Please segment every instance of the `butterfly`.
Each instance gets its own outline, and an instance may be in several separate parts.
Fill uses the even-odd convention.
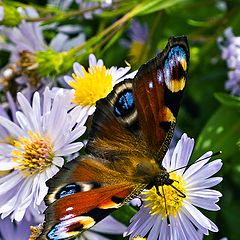
[[[111,93],[105,98],[97,102],[91,130],[86,148],[86,154],[68,163],[51,179],[47,183],[49,191],[45,199],[46,206],[44,227],[41,234],[37,239],[59,240],[64,239],[73,239],[117,209],[138,195],[145,189],[166,185],[170,185],[174,182],[169,178],[169,174],[162,165],[162,161],[168,149],[174,130],[182,96],[186,83],[189,61],[189,48],[186,36],[169,38],[166,48],[154,58],[140,67],[134,79],[127,79],[115,85]]]

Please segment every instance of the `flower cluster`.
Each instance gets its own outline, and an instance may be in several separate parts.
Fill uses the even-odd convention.
[[[6,6],[0,2],[0,51],[8,52],[8,58],[0,61],[0,186],[0,238],[4,240],[9,239],[16,239],[27,240],[30,235],[30,226],[36,226],[44,221],[45,204],[44,199],[48,192],[47,181],[53,177],[67,162],[73,161],[81,155],[87,138],[89,116],[95,113],[97,100],[107,96],[112,90],[114,86],[125,79],[133,79],[137,71],[130,71],[129,63],[126,67],[107,66],[102,59],[98,59],[92,52],[97,49],[98,42],[84,48],[89,30],[82,27],[72,21],[72,16],[81,13],[81,20],[87,22],[110,8],[114,9],[121,1],[106,0],[102,1],[62,0],[49,0],[46,9],[40,8],[38,10],[16,3],[11,6]],[[222,164],[220,159],[210,161],[213,152],[207,152],[189,166],[189,162],[195,142],[177,129],[179,142],[174,138],[163,160],[162,165],[168,172],[174,184],[144,190],[139,197],[138,201],[133,201],[129,208],[137,212],[130,220],[129,227],[111,216],[98,223],[92,228],[82,234],[79,239],[95,239],[106,240],[117,234],[121,234],[135,240],[178,239],[202,239],[203,235],[208,235],[209,231],[217,232],[219,228],[197,208],[218,212],[220,208],[217,204],[222,195],[219,191],[211,189],[222,181],[222,177],[213,177],[221,168]],[[145,62],[150,51],[149,38],[149,25],[133,20],[128,31],[128,40],[121,39],[124,46],[128,49],[131,63],[138,66],[140,62]],[[228,29],[225,33],[227,44],[221,45],[222,53],[222,58],[226,60],[229,68],[229,79],[225,86],[234,94],[240,94],[240,40]],[[72,8],[74,13],[69,18],[65,12]],[[106,34],[104,41],[98,44],[104,45],[108,38]],[[88,67],[85,61],[88,56]],[[54,13],[57,17],[54,22]],[[67,23],[63,24],[65,19]],[[95,40],[94,36],[91,41]]]
[[[228,79],[225,84],[225,89],[230,90],[233,95],[240,95],[240,36],[235,36],[232,31],[232,28],[227,28],[224,32],[225,41],[223,41],[223,38],[219,38],[218,40],[222,53],[222,59],[225,60],[229,69],[228,74]]]

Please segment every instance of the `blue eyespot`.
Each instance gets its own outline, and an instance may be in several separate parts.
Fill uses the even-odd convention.
[[[117,117],[124,117],[131,113],[132,113],[133,109],[134,111],[135,106],[133,94],[131,90],[125,90],[119,94],[114,106],[114,111]]]
[[[185,50],[182,47],[178,46],[174,46],[169,52],[164,64],[164,73],[166,84],[169,85],[171,79],[175,79],[176,81],[176,78],[181,79],[182,75],[184,75],[184,70],[182,67],[181,63],[182,61],[186,61],[187,58]],[[177,72],[176,70],[177,68]]]
[[[77,184],[75,183],[71,183],[61,188],[57,193],[55,197],[57,198],[55,199],[59,199],[64,197],[67,196],[74,194],[81,191],[81,187]]]

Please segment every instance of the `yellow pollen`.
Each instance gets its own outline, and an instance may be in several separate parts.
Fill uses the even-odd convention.
[[[52,164],[53,156],[53,151],[52,146],[49,139],[46,137],[41,137],[39,133],[34,133],[30,131],[29,130],[28,137],[18,137],[18,140],[15,140],[14,143],[15,148],[16,149],[12,150],[11,155],[13,156],[11,160],[20,164],[15,168],[19,170],[26,176],[29,176],[43,171]]]
[[[137,236],[132,239],[133,240],[147,240],[147,238],[144,238],[140,236]]]
[[[10,145],[14,145],[15,139],[14,137],[9,135],[10,136],[6,136],[4,139],[0,140],[0,143],[5,143]]]
[[[69,81],[69,85],[75,90],[74,98],[73,102],[79,105],[84,106],[94,106],[97,100],[98,100],[105,97],[110,93],[113,88],[111,71],[104,66],[94,66],[89,68],[88,67],[88,72],[86,71],[84,67],[82,67],[83,75],[83,77],[78,71],[75,75],[73,72],[72,76],[74,80],[70,82]]]
[[[144,207],[150,207],[150,214],[153,215],[157,214],[158,215],[162,216],[163,219],[167,217],[167,215],[171,215],[175,217],[180,210],[183,204],[184,198],[175,189],[168,185],[164,185],[163,187],[161,186],[157,187],[159,188],[160,195],[157,194],[155,186],[148,191],[143,193],[147,196],[142,200],[147,201],[147,203]],[[175,180],[172,185],[176,187],[178,190],[184,194],[186,194],[185,183],[181,176],[176,175],[175,171],[174,173],[170,173],[170,179]],[[164,195],[166,200],[166,204],[165,205]]]

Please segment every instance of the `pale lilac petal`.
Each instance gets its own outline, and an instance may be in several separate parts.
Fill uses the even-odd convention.
[[[90,54],[89,57],[89,66],[92,67],[96,65],[97,65],[97,60],[94,54]]]
[[[75,74],[78,75],[79,73],[81,77],[82,76],[83,78],[84,74],[82,68],[82,67],[79,63],[75,62],[73,65],[73,69]]]
[[[84,146],[83,143],[79,142],[75,143],[73,143],[65,146],[65,147],[60,149],[55,152],[55,156],[68,155],[72,154],[73,153],[78,151]]]
[[[64,159],[61,157],[54,157],[53,160],[53,164],[54,164],[59,167],[62,167],[64,163]]]
[[[68,84],[73,81],[75,80],[71,77],[66,75],[65,77],[64,75],[64,79],[67,84]]]
[[[9,133],[13,136],[17,138],[18,136],[22,136],[24,135],[24,131],[18,126],[16,124],[5,118],[0,116],[0,125],[1,125],[8,130]]]
[[[121,234],[126,230],[126,226],[123,224],[114,219],[112,216],[110,216],[104,219],[94,226],[93,230],[99,232],[110,234]]]
[[[196,223],[207,229],[209,229],[211,228],[211,224],[209,222],[208,218],[207,218],[196,208],[190,204],[186,201],[183,207],[183,212],[192,220],[195,225]]]

